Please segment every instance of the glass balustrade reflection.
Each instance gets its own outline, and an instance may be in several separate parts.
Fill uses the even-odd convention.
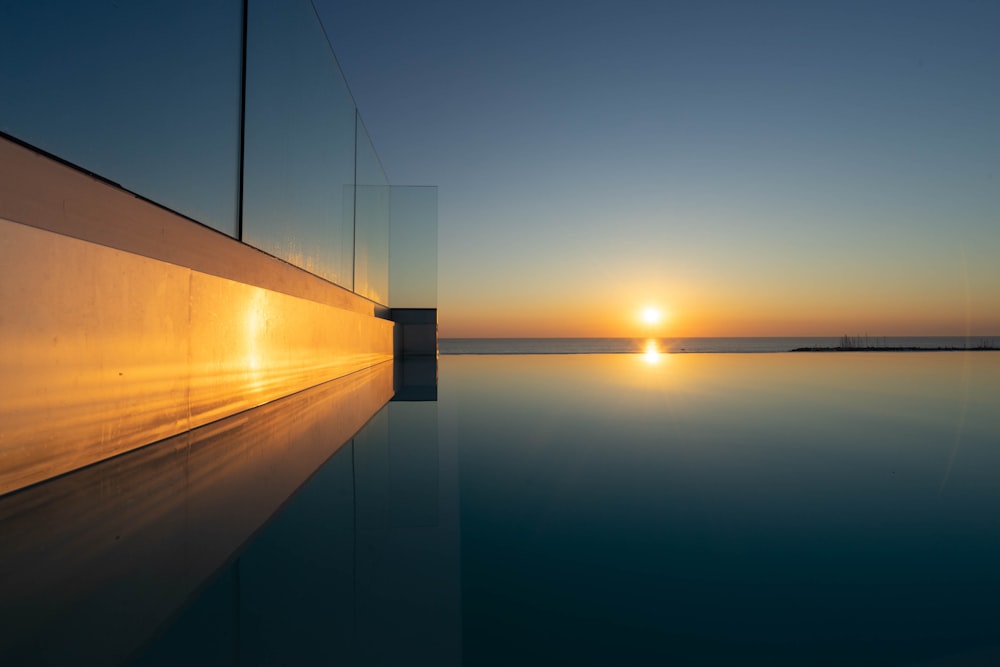
[[[355,132],[356,112],[353,100],[311,2],[307,0],[251,0],[248,12],[243,241],[347,288],[353,289]]]
[[[357,293],[383,305],[389,305],[389,263],[390,191],[386,175],[364,125],[358,116],[357,125],[357,142],[355,204],[355,244],[354,286]]]
[[[0,131],[116,183],[122,187],[232,236],[237,234],[242,3],[237,0],[204,3],[191,0],[151,0],[143,3],[79,2],[8,2],[0,4]]]
[[[437,308],[437,241],[438,195],[437,188],[432,186],[392,186],[391,192],[390,271],[390,305],[394,308]]]
[[[432,187],[390,186],[313,5],[309,0],[250,0],[247,6],[243,150],[242,221],[239,210],[240,144],[243,6],[238,0],[210,4],[153,0],[140,4],[44,2],[3,4],[0,15],[0,79],[4,102],[0,110],[0,131],[138,194],[384,305],[400,308],[435,308],[437,287],[437,190]]]

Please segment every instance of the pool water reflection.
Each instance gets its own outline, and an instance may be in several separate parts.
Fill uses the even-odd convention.
[[[410,560],[423,551],[415,542],[385,542],[381,551],[359,550],[356,567],[377,569],[373,557],[395,576],[397,593],[410,586],[412,595],[378,597],[385,610],[417,600],[450,607],[453,614],[401,616],[368,626],[363,637],[330,642],[327,649],[346,658],[352,646],[359,664],[391,664],[390,656],[414,664],[908,664],[997,655],[1000,541],[1000,356],[991,354],[661,355],[645,355],[494,357],[444,357],[440,364],[440,404],[419,404],[387,437],[389,451],[368,473],[388,479],[382,517],[404,510],[420,525],[439,527],[443,515],[458,523],[444,531],[461,541],[438,551],[434,575],[411,568]],[[365,431],[329,465],[346,466],[347,456],[375,458]],[[437,411],[437,444],[424,441],[436,429],[426,426],[404,444],[392,438],[417,432],[419,409]],[[442,474],[433,463],[454,470],[442,452],[457,456],[460,475]],[[376,656],[371,646],[394,646],[401,652]],[[287,552],[290,541],[270,540],[274,553]],[[331,483],[312,493],[333,494],[346,483]],[[360,518],[366,510],[363,494],[354,500]],[[299,520],[305,526],[319,525],[319,517]],[[349,628],[330,617],[325,626]]]
[[[431,401],[389,402],[309,480],[285,506],[190,605],[138,656],[137,665],[217,664],[226,665],[397,665],[404,664],[457,665],[461,663],[460,560],[456,456],[438,444],[437,404]]]
[[[135,664],[549,665],[664,664],[701,665],[967,665],[1000,662],[1000,402],[1000,353],[725,354],[625,355],[443,356],[436,401],[389,402],[335,453],[285,505],[139,653]]]
[[[642,356],[446,359],[442,368],[441,415],[457,422],[461,467],[464,654],[469,664],[616,664],[906,664],[993,650],[1000,638],[997,626],[1000,543],[1000,356],[985,354],[679,355],[649,366]]]

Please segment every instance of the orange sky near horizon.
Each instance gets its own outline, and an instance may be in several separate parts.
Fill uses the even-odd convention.
[[[1000,318],[972,318],[967,320],[958,312],[953,319],[921,317],[917,315],[889,319],[864,316],[856,313],[849,317],[825,316],[787,316],[768,319],[745,316],[729,316],[695,312],[690,315],[674,313],[661,324],[651,327],[642,322],[637,308],[634,312],[617,312],[602,319],[595,318],[594,313],[585,311],[551,312],[534,316],[527,311],[508,316],[483,312],[479,317],[458,318],[442,313],[440,319],[440,337],[445,338],[510,338],[531,337],[543,338],[582,337],[782,337],[807,336],[830,337],[844,335],[901,336],[952,336],[995,337],[1000,335]]]
[[[658,288],[655,283],[616,286],[602,281],[572,289],[518,290],[513,293],[500,291],[462,298],[460,306],[442,308],[439,313],[441,338],[512,337],[710,337],[871,335],[876,336],[1000,336],[1000,288],[1000,268],[980,263],[973,281],[961,270],[950,275],[928,274],[919,282],[915,271],[898,285],[888,278],[862,277],[856,280],[838,280],[833,276],[801,275],[798,280],[772,282],[759,275],[738,279],[682,283]],[[645,307],[658,307],[665,316],[654,326],[643,321],[642,312]]]

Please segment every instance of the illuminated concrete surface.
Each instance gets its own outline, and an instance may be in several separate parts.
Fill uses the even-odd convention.
[[[0,624],[0,664],[117,664],[125,660],[260,528],[310,475],[360,429],[392,396],[392,363],[379,365],[0,499]]]
[[[5,305],[0,330],[0,494],[146,444],[392,358],[392,323],[44,231],[0,220],[0,301]]]
[[[268,255],[7,140],[0,140],[0,391],[0,495],[390,359],[393,353],[393,323],[376,316],[376,304]]]

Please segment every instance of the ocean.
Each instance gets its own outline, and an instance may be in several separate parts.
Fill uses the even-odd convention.
[[[842,341],[839,337],[732,337],[660,338],[443,338],[438,342],[441,355],[494,354],[633,354],[655,351],[662,353],[773,353],[786,352],[800,348],[813,348],[836,347]],[[997,338],[972,336],[924,337],[880,337],[867,338],[870,347],[897,348],[976,348],[985,345],[997,346]],[[858,337],[864,346],[865,337]]]

